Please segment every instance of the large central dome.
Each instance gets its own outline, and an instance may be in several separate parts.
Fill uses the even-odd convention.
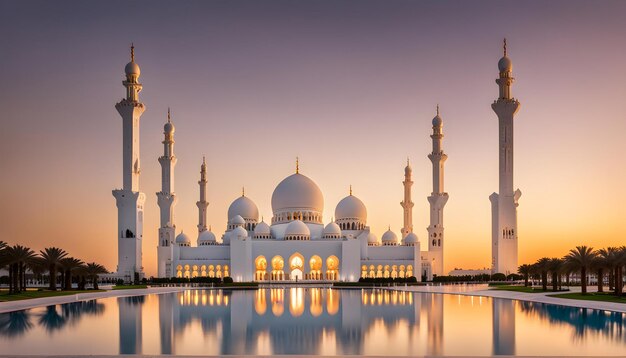
[[[317,212],[321,214],[323,210],[324,202],[322,193],[316,183],[306,176],[296,173],[284,179],[278,184],[273,193],[271,202],[274,215],[280,212],[290,212],[296,210],[301,210]]]

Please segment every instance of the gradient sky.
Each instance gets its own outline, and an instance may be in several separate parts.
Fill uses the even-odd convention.
[[[497,62],[502,54],[502,37],[506,37],[516,79],[512,93],[522,104],[515,123],[515,184],[523,193],[518,210],[520,262],[529,262],[543,256],[560,256],[578,243],[598,247],[625,244],[626,116],[623,105],[626,94],[626,1],[265,1],[166,2],[0,1],[0,99],[2,136],[0,162],[0,240],[27,245],[37,250],[54,244],[78,257],[116,269],[116,205],[110,190],[121,187],[121,120],[113,105],[124,96],[123,69],[129,58],[129,44],[134,41],[144,89],[140,96],[147,108],[141,123],[142,190],[146,195],[143,256],[147,275],[155,274],[158,216],[155,192],[159,191],[162,130],[169,105],[176,128],[176,192],[179,198],[176,213],[177,229],[196,235],[199,166],[204,153],[208,164],[208,220],[217,234],[225,230],[228,204],[240,195],[242,185],[268,221],[271,216],[270,198],[276,183],[294,172],[295,157],[299,155],[301,172],[316,181],[325,195],[324,222],[333,216],[336,203],[347,194],[349,184],[368,207],[368,224],[379,237],[389,224],[397,234],[402,225],[403,168],[408,155],[413,167],[414,226],[424,248],[428,218],[427,196],[431,193],[431,120],[439,102],[444,123],[444,149],[447,153],[445,190],[451,195],[445,210],[445,269],[489,267],[490,263],[490,194],[498,189],[497,120],[489,105],[497,96]]]

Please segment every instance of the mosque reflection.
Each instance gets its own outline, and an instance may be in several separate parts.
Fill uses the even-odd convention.
[[[430,293],[415,293],[381,289],[367,290],[355,289],[299,288],[294,287],[251,290],[195,290],[146,296],[122,297],[49,306],[30,310],[0,314],[0,342],[45,342],[73,332],[78,327],[99,327],[115,336],[107,342],[118,345],[119,354],[260,355],[297,354],[312,355],[465,355],[509,355],[524,354],[537,338],[550,335],[552,341],[560,341],[558,349],[584,344],[604,344],[616,349],[626,348],[626,314],[490,298]],[[92,332],[102,339],[108,337]]]

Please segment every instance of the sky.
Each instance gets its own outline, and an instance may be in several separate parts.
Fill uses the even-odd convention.
[[[176,228],[196,237],[199,167],[205,154],[208,167],[208,221],[216,234],[225,231],[228,207],[244,188],[268,222],[272,215],[270,199],[276,185],[295,170],[295,158],[300,157],[300,172],[317,182],[325,197],[324,222],[330,221],[339,200],[348,194],[349,184],[368,208],[368,225],[379,238],[389,225],[398,235],[402,224],[403,170],[408,156],[413,168],[414,230],[425,248],[429,215],[426,197],[432,192],[430,123],[439,103],[444,124],[445,190],[451,195],[445,209],[445,269],[490,267],[491,219],[489,195],[498,189],[498,126],[490,105],[497,97],[497,63],[502,54],[502,39],[506,37],[514,74],[513,96],[522,103],[515,120],[515,186],[523,192],[518,209],[519,263],[532,262],[543,256],[561,256],[576,245],[586,244],[596,248],[626,244],[623,228],[626,173],[626,112],[624,108],[626,69],[626,2],[618,1],[145,1],[0,1],[0,123],[1,127],[0,156],[0,240],[27,245],[36,250],[55,245],[86,261],[96,261],[115,271],[117,262],[117,211],[111,190],[122,187],[121,119],[113,106],[126,94],[122,84],[132,42],[144,87],[140,97],[147,108],[141,119],[141,190],[146,193],[143,256],[146,275],[155,275],[158,215],[155,193],[160,190],[160,154],[168,106],[176,129]]]

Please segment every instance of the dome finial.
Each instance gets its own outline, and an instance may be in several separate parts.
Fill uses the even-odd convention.
[[[439,104],[437,104],[436,111],[437,116],[441,115],[440,114],[439,108]]]
[[[171,118],[170,107],[168,107],[167,117],[168,123],[171,123]]]
[[[212,229],[212,227],[210,224],[209,226],[209,231],[213,230]]]
[[[407,167],[411,166],[410,165],[410,161],[408,155],[407,157]]]
[[[246,187],[242,186],[242,197],[245,197],[245,188]]]
[[[352,196],[352,185],[350,185],[349,188],[349,195]]]
[[[134,62],[134,43],[131,43],[131,62]]]
[[[503,49],[504,57],[508,56],[507,55],[507,42],[506,38],[504,38],[503,43]]]
[[[296,174],[300,173],[299,172],[299,157],[296,157]]]

